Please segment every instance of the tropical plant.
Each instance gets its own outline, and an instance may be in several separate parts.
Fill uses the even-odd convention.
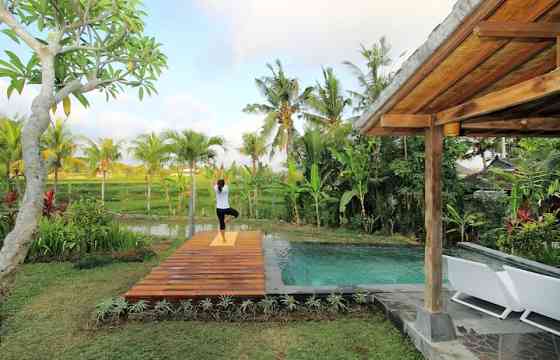
[[[260,159],[266,155],[268,146],[267,146],[265,138],[256,132],[251,132],[249,133],[244,133],[242,136],[242,145],[239,149],[239,152],[243,155],[250,157],[252,166],[252,175],[256,176]]]
[[[319,312],[322,310],[323,306],[321,299],[314,295],[307,298],[304,304],[309,312]]]
[[[68,114],[70,110],[70,95],[85,105],[89,105],[86,95],[95,89],[104,92],[107,98],[115,96],[129,87],[135,87],[141,100],[145,93],[149,95],[156,92],[154,83],[166,66],[166,58],[155,39],[144,35],[144,18],[146,14],[137,0],[91,1],[33,1],[1,0],[0,5],[0,30],[22,48],[19,53],[30,56],[26,62],[13,52],[6,51],[7,58],[0,63],[0,77],[8,78],[7,97],[16,91],[21,94],[27,84],[37,84],[39,88],[30,108],[30,116],[22,130],[23,158],[25,165],[26,188],[16,225],[6,238],[0,253],[0,287],[4,286],[26,256],[41,215],[41,201],[45,186],[45,168],[40,152],[41,137],[48,127],[50,119],[50,110],[62,102]]]
[[[24,120],[16,119],[14,120],[6,118],[0,118],[0,160],[5,166],[7,183],[10,184],[12,167],[17,164],[18,172],[21,171],[22,151],[22,131],[24,124]]]
[[[151,211],[151,194],[153,177],[157,175],[164,165],[169,159],[169,145],[165,143],[164,139],[153,132],[149,134],[143,134],[137,137],[132,143],[132,147],[129,149],[134,158],[142,162],[146,172],[147,180],[147,210],[149,214]]]
[[[354,197],[358,198],[360,204],[361,214],[364,219],[367,215],[365,205],[366,198],[369,188],[370,158],[373,149],[373,145],[372,141],[367,141],[345,146],[342,151],[337,151],[335,147],[332,151],[335,157],[343,167],[343,170],[340,174],[341,177],[347,180],[351,183],[352,189],[344,192],[340,200],[340,212],[343,213],[348,205]]]
[[[346,302],[342,294],[332,293],[327,296],[326,301],[331,312],[335,313],[343,311],[346,311],[348,307],[347,306]]]
[[[130,304],[128,309],[128,313],[133,314],[139,314],[144,312],[148,309],[149,305],[147,301],[145,300],[139,300],[135,302]]]
[[[451,205],[447,204],[447,215],[445,219],[450,226],[450,229],[446,232],[450,233],[454,232],[458,232],[460,235],[461,242],[468,241],[468,229],[473,230],[485,224],[482,214],[476,213],[465,213],[461,215],[458,210]]]
[[[291,160],[288,163],[288,167],[286,176],[285,180],[281,183],[283,191],[289,202],[293,210],[294,221],[298,225],[300,224],[299,207],[298,201],[300,195],[304,190],[300,185],[300,183],[303,179],[303,175],[297,169],[295,161]]]
[[[173,131],[168,131],[163,135],[169,142],[170,149],[178,162],[186,164],[190,167],[191,185],[191,193],[189,205],[189,217],[190,221],[189,234],[189,238],[194,235],[196,200],[196,172],[199,164],[213,160],[216,156],[215,147],[224,147],[224,139],[220,137],[209,137],[204,134],[191,130],[185,130],[181,132]]]
[[[285,308],[288,312],[293,312],[297,310],[299,305],[299,302],[293,296],[286,294],[285,294],[281,297],[280,301],[281,303]]]
[[[366,69],[365,73],[358,65],[348,61],[343,62],[354,72],[361,88],[361,92],[353,91],[349,92],[354,101],[355,106],[354,111],[361,114],[364,111],[378,98],[381,93],[390,83],[393,77],[392,73],[384,71],[392,62],[389,55],[391,48],[385,37],[381,37],[378,43],[373,44],[371,48],[367,48],[362,44],[360,53],[366,64]]]
[[[74,137],[70,131],[66,126],[65,120],[57,119],[51,125],[44,134],[43,139],[44,150],[43,152],[45,157],[51,166],[54,172],[54,186],[53,184],[55,199],[58,189],[59,171],[64,165],[64,163],[72,158],[77,148]]]
[[[164,318],[172,313],[173,313],[174,310],[171,303],[168,300],[164,299],[156,302],[154,306],[154,310],[156,313],[160,318]]]
[[[101,201],[105,202],[105,197],[107,174],[111,169],[115,161],[119,160],[122,156],[121,149],[124,143],[120,142],[116,142],[110,138],[101,138],[96,142],[86,138],[87,145],[84,151],[89,164],[90,169],[95,173],[101,173],[102,177],[101,196]]]
[[[268,296],[266,296],[258,302],[258,305],[265,316],[268,317],[272,316],[276,314],[278,310],[278,303],[276,299],[272,297]]]
[[[320,204],[323,200],[330,199],[330,197],[325,190],[326,186],[325,185],[328,179],[328,175],[322,178],[319,171],[319,166],[317,163],[313,163],[308,180],[306,177],[303,189],[312,196],[314,203],[315,212],[316,218],[316,223],[318,230],[321,226],[320,215]]]
[[[310,111],[303,112],[303,116],[307,121],[326,129],[331,132],[341,128],[348,120],[343,118],[345,113],[346,108],[352,104],[351,99],[345,97],[342,93],[341,85],[332,68],[327,68],[323,70],[323,84],[317,83],[312,94],[310,94],[306,102]]]
[[[268,139],[272,136],[271,155],[277,149],[282,149],[289,157],[296,133],[293,116],[301,112],[313,89],[312,87],[308,87],[300,93],[300,85],[297,79],[288,77],[284,71],[281,63],[278,59],[274,65],[267,63],[267,67],[272,74],[255,80],[256,86],[266,100],[266,103],[261,103],[249,104],[244,108],[244,112],[265,115],[264,124],[262,131],[263,136]]]

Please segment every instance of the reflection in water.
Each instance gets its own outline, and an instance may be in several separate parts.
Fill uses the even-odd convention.
[[[189,223],[185,222],[178,222],[166,223],[142,220],[143,221],[135,220],[121,220],[120,223],[130,230],[150,236],[167,237],[172,238],[183,237],[187,236]],[[217,230],[217,224],[203,223],[199,224],[195,224],[195,232],[212,231]],[[238,223],[228,224],[228,230],[241,231],[249,230],[249,225]]]

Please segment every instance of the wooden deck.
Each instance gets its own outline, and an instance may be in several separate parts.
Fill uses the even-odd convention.
[[[264,258],[262,248],[263,233],[258,231],[248,232],[228,233],[226,244],[222,244],[216,238],[219,234],[215,231],[198,233],[158,266],[153,269],[146,277],[131,288],[124,296],[128,301],[166,299],[170,300],[195,299],[225,295],[240,297],[261,297],[265,295]]]

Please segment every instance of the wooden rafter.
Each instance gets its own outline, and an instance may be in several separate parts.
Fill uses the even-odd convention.
[[[470,15],[456,32],[440,47],[436,51],[432,56],[429,61],[425,62],[394,96],[384,105],[384,109],[387,111],[394,107],[396,104],[406,96],[431,73],[466,39],[471,35],[474,28],[480,21],[487,18],[497,10],[506,0],[487,0],[480,5],[474,13]],[[367,128],[363,129],[367,132],[374,124],[370,124]]]
[[[560,117],[546,117],[524,118],[505,120],[501,120],[491,117],[485,117],[472,122],[463,122],[461,126],[464,129],[476,129],[499,130],[515,130],[546,131],[560,131]]]
[[[384,127],[411,128],[425,128],[431,125],[432,116],[427,114],[426,115],[420,114],[386,114],[381,117],[379,125],[380,127]]]
[[[560,34],[560,23],[544,22],[529,23],[511,22],[498,22],[484,21],[474,28],[474,33],[479,36],[482,37],[518,39],[556,39]]]
[[[560,93],[560,71],[554,71],[549,73],[515,85],[486,95],[440,112],[436,116],[436,125],[442,125],[447,123],[459,121],[482,116],[519,105],[527,103]]]

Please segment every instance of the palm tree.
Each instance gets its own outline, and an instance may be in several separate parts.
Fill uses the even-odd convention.
[[[97,143],[87,138],[87,147],[83,150],[87,158],[91,169],[97,172],[102,172],[102,179],[101,198],[104,203],[105,199],[105,188],[107,173],[115,161],[119,160],[122,156],[121,152],[122,142],[116,142],[110,138],[100,138]]]
[[[48,129],[43,137],[44,154],[46,159],[49,161],[54,171],[54,196],[56,197],[58,184],[59,172],[66,160],[72,157],[77,147],[75,140],[71,132],[65,125],[65,120],[57,119]]]
[[[217,156],[213,146],[224,146],[224,139],[220,137],[209,137],[204,134],[191,130],[185,130],[181,132],[173,131],[169,131],[165,133],[164,137],[169,140],[170,149],[175,156],[177,161],[187,164],[190,168],[191,182],[191,195],[189,203],[189,215],[190,221],[189,238],[194,235],[194,227],[196,188],[196,173],[197,165],[213,159]]]
[[[149,134],[143,134],[137,137],[132,143],[130,150],[134,158],[142,162],[146,171],[147,179],[147,210],[149,214],[151,210],[151,185],[153,176],[157,174],[169,159],[170,155],[170,150],[169,145],[164,142],[166,141],[153,132]]]
[[[300,93],[300,88],[298,80],[294,78],[289,78],[284,71],[281,63],[278,59],[274,65],[267,64],[268,69],[271,71],[272,75],[263,77],[255,80],[256,85],[266,100],[266,103],[258,104],[250,104],[245,107],[243,111],[247,113],[260,114],[265,115],[264,124],[262,131],[263,136],[268,139],[274,134],[272,144],[272,155],[276,149],[280,149],[286,152],[287,156],[290,156],[293,143],[296,131],[293,116],[301,111],[313,88],[309,87]]]
[[[0,161],[5,164],[6,170],[6,178],[9,184],[11,177],[11,172],[12,166],[16,163],[21,162],[22,158],[22,131],[24,123],[24,120],[3,118],[0,121]]]
[[[257,170],[257,166],[260,159],[267,153],[267,148],[266,139],[262,136],[255,132],[250,133],[246,133],[242,135],[242,145],[239,149],[239,152],[243,155],[250,157],[252,162],[252,175],[256,177]]]
[[[330,130],[338,129],[347,120],[343,119],[345,109],[352,104],[351,99],[342,95],[342,89],[339,81],[335,75],[332,68],[323,69],[324,84],[317,83],[313,92],[307,100],[307,105],[310,111],[302,114],[307,121]]]
[[[356,105],[354,111],[361,114],[378,98],[381,93],[389,84],[393,78],[393,74],[384,72],[383,69],[391,64],[392,61],[389,55],[391,48],[385,37],[381,37],[378,43],[374,44],[371,48],[367,48],[362,44],[360,53],[366,62],[367,72],[365,72],[358,66],[346,60],[344,64],[350,67],[356,76],[361,88],[361,92],[350,91],[350,94],[355,100]]]

